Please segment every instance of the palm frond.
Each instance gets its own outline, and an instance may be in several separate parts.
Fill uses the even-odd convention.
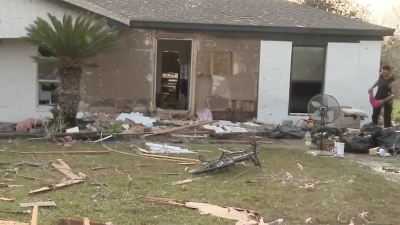
[[[30,57],[36,62],[39,64],[52,65],[58,65],[59,63],[59,59],[56,57],[49,57],[35,56]]]
[[[90,65],[84,63],[85,59],[90,58],[98,54],[113,51],[122,48],[124,44],[123,40],[119,38],[119,33],[117,29],[109,27],[105,18],[96,21],[94,15],[88,14],[80,14],[75,18],[68,14],[64,14],[63,19],[58,19],[55,15],[48,14],[48,20],[39,17],[30,25],[26,29],[28,34],[22,39],[32,44],[43,48],[49,51],[53,54],[61,58],[67,58],[77,62],[81,62],[84,65]],[[41,59],[36,61],[44,62]]]

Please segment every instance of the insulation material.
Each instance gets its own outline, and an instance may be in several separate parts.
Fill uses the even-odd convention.
[[[151,151],[149,152],[154,153],[168,153],[172,154],[189,153],[195,153],[196,155],[196,152],[191,151],[187,149],[179,148],[181,147],[172,146],[165,144],[164,145],[160,144],[152,143],[149,142],[145,145],[149,147]]]

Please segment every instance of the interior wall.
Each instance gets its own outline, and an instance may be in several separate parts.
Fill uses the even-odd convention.
[[[161,91],[162,69],[162,52],[165,51],[179,51],[180,66],[181,65],[190,64],[191,62],[191,54],[192,48],[191,50],[192,45],[191,41],[171,40],[167,40],[159,39],[157,43],[157,52],[156,81],[156,93],[160,93]]]
[[[210,35],[199,35],[198,40],[198,44],[196,100],[196,110],[201,110],[205,108],[210,108],[215,118],[235,120],[243,120],[250,119],[256,116],[258,82],[260,49],[260,43],[259,39],[227,38],[221,38]]]

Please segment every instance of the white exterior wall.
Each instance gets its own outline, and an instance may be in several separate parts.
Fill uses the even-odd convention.
[[[37,64],[29,57],[37,53],[37,47],[31,45],[15,39],[2,39],[0,46],[0,94],[1,98],[0,105],[0,122],[18,122],[24,119],[32,117],[37,118],[51,116],[51,115],[46,108],[37,108],[37,97],[38,93],[37,86]]]
[[[37,47],[31,45],[17,39],[24,36],[26,32],[25,28],[30,24],[38,17],[48,20],[47,13],[51,13],[61,19],[65,12],[76,16],[76,13],[57,5],[58,0],[0,0],[0,94],[1,98],[0,105],[0,122],[18,122],[24,119],[32,117],[36,118],[52,116],[49,111],[50,107],[43,106],[39,107],[38,102],[37,66],[30,57],[37,54]]]
[[[324,92],[333,96],[337,99],[340,105],[347,106],[365,111],[370,115],[372,114],[372,108],[369,102],[368,90],[377,79],[379,72],[381,48],[382,41],[362,41],[359,43],[329,43],[327,51]],[[263,122],[279,124],[285,119],[297,120],[305,117],[288,115],[290,80],[291,54],[291,42],[265,41],[261,41],[259,85],[258,108],[258,119]],[[371,122],[371,118],[367,118],[363,123]]]
[[[261,41],[260,52],[259,86],[258,90],[258,120],[268,123],[275,123],[284,119],[287,119],[288,114],[289,96],[290,77],[291,65],[292,42],[273,41]]]
[[[38,17],[40,17],[48,21],[49,21],[47,13],[51,13],[61,19],[65,12],[76,16],[76,12],[70,11],[62,7],[57,4],[58,0],[0,0],[0,38],[17,38],[25,36],[26,32],[25,28],[29,25]]]

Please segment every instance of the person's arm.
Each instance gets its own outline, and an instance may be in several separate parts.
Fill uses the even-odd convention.
[[[372,92],[374,88],[378,86],[379,81],[381,74],[380,72],[379,77],[378,79],[368,91],[368,92]]]

